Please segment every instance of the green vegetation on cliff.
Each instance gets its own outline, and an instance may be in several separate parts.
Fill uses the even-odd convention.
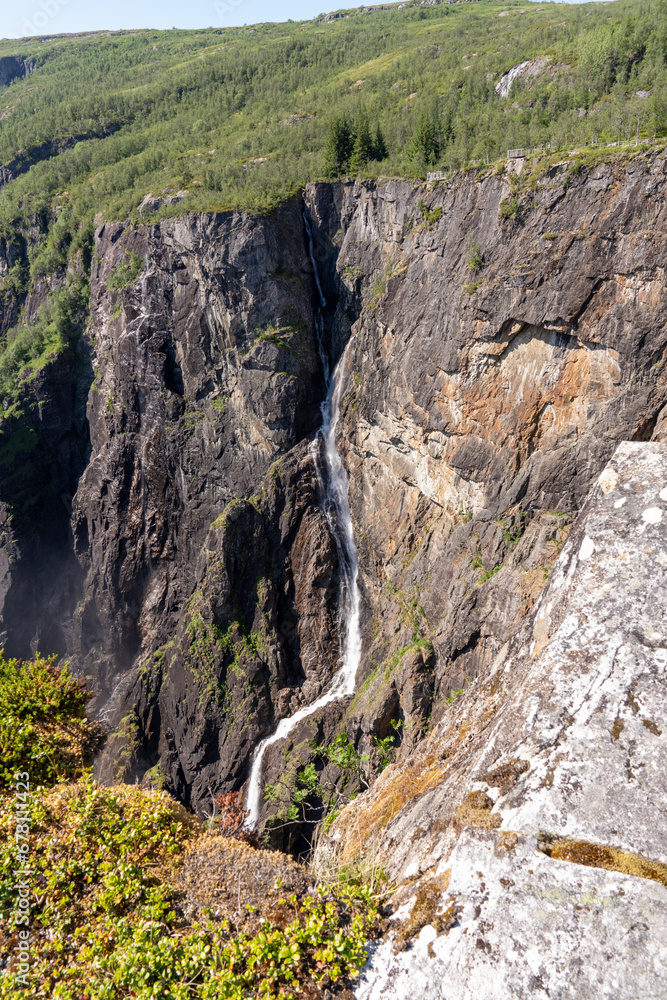
[[[322,986],[353,981],[366,958],[365,943],[379,929],[379,898],[357,881],[305,891],[309,881],[302,869],[299,893],[283,890],[283,872],[300,868],[281,854],[259,851],[225,835],[224,814],[209,829],[165,794],[129,786],[99,788],[86,769],[101,733],[82,713],[89,694],[64,668],[37,655],[31,662],[5,661],[0,653],[0,696],[3,706],[0,735],[0,997],[33,996],[63,1000],[119,1000],[123,997],[217,1000],[243,1000],[251,996],[279,1000],[315,995]],[[182,867],[207,867],[219,891],[225,877],[246,870],[270,878],[262,905],[247,904],[240,882],[231,907],[218,900],[215,910],[196,905],[189,879],[182,877]]]
[[[75,346],[77,339],[83,331],[87,315],[89,288],[87,279],[78,276],[68,285],[59,289],[38,309],[33,319],[25,319],[7,332],[5,339],[5,350],[0,356],[0,400],[4,401],[6,409],[19,398],[21,392],[34,378],[37,372],[66,347]],[[0,433],[6,414],[0,418]]]
[[[457,4],[407,5],[352,10],[339,19],[198,31],[134,31],[1,42],[0,55],[16,55],[36,63],[33,73],[0,92],[0,160],[16,178],[0,194],[0,221],[4,228],[19,216],[60,204],[59,224],[77,234],[97,212],[122,218],[131,215],[148,192],[189,191],[181,207],[267,207],[312,178],[348,171],[417,174],[430,167],[450,168],[503,155],[508,147],[571,144],[664,132],[667,125],[667,8],[664,0],[629,0],[601,5],[526,5],[479,0]],[[527,60],[535,60],[504,97],[495,88],[504,73]]]
[[[63,285],[68,270],[87,273],[95,219],[158,217],[190,210],[242,208],[264,212],[310,180],[347,174],[423,176],[428,169],[450,170],[504,156],[508,148],[551,145],[552,149],[662,135],[667,131],[667,0],[621,0],[610,4],[522,6],[515,0],[501,6],[490,0],[423,6],[415,0],[406,4],[348,10],[335,19],[194,31],[97,33],[0,41],[0,56],[19,56],[32,71],[0,90],[0,307],[18,319],[29,288]],[[57,350],[51,318],[39,316],[0,338],[10,348],[0,362],[0,389],[14,388],[22,366]],[[120,288],[138,275],[142,262],[132,258],[111,277],[111,287]],[[511,198],[502,210],[514,216],[519,204]],[[517,67],[522,68],[509,87],[500,84]],[[140,211],[141,202],[151,193],[154,199]]]

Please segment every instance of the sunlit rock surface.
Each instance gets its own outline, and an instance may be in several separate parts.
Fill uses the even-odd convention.
[[[376,742],[396,738],[399,763],[406,763],[433,728],[460,706],[459,691],[486,680],[500,651],[534,607],[580,507],[620,441],[664,441],[667,435],[667,159],[659,153],[642,152],[572,173],[569,162],[514,179],[509,168],[468,171],[436,185],[382,179],[314,184],[273,212],[257,218],[242,212],[192,214],[152,225],[98,222],[91,274],[90,322],[67,371],[62,358],[45,368],[33,385],[22,431],[0,456],[0,635],[9,655],[27,656],[36,648],[66,656],[96,692],[92,709],[113,733],[97,772],[105,779],[160,784],[200,811],[217,792],[242,789],[254,748],[282,719],[321,696],[339,664],[338,553],[322,507],[325,496],[313,456],[324,386],[316,319],[319,301],[304,219],[309,217],[325,303],[323,333],[332,362],[349,340],[336,441],[350,479],[349,499],[358,553],[363,647],[355,697],[331,705],[266,755],[269,784],[284,772],[286,759],[307,763],[311,742],[345,733],[366,762],[359,785],[375,780],[381,765]],[[29,443],[32,483],[48,482],[54,503],[22,509],[35,493],[15,471]],[[31,243],[25,232],[13,246],[0,241],[0,271],[13,265]],[[439,785],[444,761],[436,759],[409,794]],[[33,313],[38,300],[7,306],[0,330],[14,322],[20,306]],[[117,275],[138,256],[142,269],[120,289]],[[632,739],[629,720],[619,719],[619,748]],[[502,204],[517,195],[516,216],[503,215]],[[383,815],[390,816],[405,800],[398,795]]]
[[[394,931],[375,953],[356,996],[368,1000],[494,997],[659,997],[667,991],[667,451],[660,443],[621,443],[604,470],[573,527],[544,592],[528,619],[497,657],[488,677],[470,687],[408,764],[389,768],[369,792],[346,809],[334,835],[350,855],[374,837],[399,888]],[[415,791],[428,774],[434,776],[422,794]],[[401,939],[408,950],[393,954]]]

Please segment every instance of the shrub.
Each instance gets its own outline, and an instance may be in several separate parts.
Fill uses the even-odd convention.
[[[299,901],[294,894],[282,900],[278,892],[269,919],[247,932],[239,930],[226,918],[188,919],[181,908],[184,896],[179,874],[186,854],[203,834],[202,825],[166,795],[134,787],[101,788],[88,778],[77,785],[63,786],[29,803],[31,877],[39,895],[31,898],[30,929],[39,946],[33,949],[27,994],[69,1000],[118,1000],[131,996],[145,1000],[240,1000],[252,996],[275,1000],[319,995],[321,985],[353,979],[366,960],[366,941],[377,934],[380,922],[378,897],[363,885],[348,884],[335,891],[323,888]],[[20,981],[8,962],[13,950],[11,935],[18,927],[16,872],[18,860],[13,830],[16,820],[7,797],[0,812],[0,915],[9,934],[0,935],[0,999],[18,996]],[[271,855],[263,851],[262,864],[270,864]]]
[[[102,741],[101,729],[84,717],[84,707],[91,696],[82,682],[72,679],[67,664],[60,666],[55,663],[55,657],[45,658],[37,654],[32,661],[6,660],[0,653],[0,703],[4,707],[0,719],[0,792],[12,785],[15,771],[29,772],[31,784],[51,785],[61,779],[77,777]]]
[[[145,259],[140,255],[126,250],[127,259],[119,263],[111,272],[107,281],[107,288],[115,290],[119,290],[134,282],[145,266]]]
[[[256,835],[244,827],[249,814],[244,810],[240,800],[240,794],[236,791],[231,791],[227,793],[220,793],[215,800],[215,811],[212,821],[215,831],[218,835],[242,841],[256,847],[258,844]]]
[[[468,270],[473,272],[482,268],[485,262],[481,251],[478,245],[474,239],[471,236],[468,241],[466,253],[466,265]]]
[[[513,218],[517,215],[519,207],[518,197],[513,196],[508,198],[504,198],[500,203],[499,208],[499,214],[501,218]]]

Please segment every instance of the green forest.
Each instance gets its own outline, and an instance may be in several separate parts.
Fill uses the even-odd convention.
[[[667,0],[636,0],[578,5],[470,1],[422,6],[418,2],[344,11],[334,18],[224,29],[110,32],[0,42],[0,57],[18,57],[31,71],[0,91],[0,236],[13,243],[18,232],[31,232],[28,247],[0,276],[0,300],[23,293],[40,275],[54,274],[78,253],[90,254],[95,217],[136,220],[144,196],[180,193],[178,203],[158,206],[154,217],[192,210],[267,210],[313,179],[347,175],[425,177],[427,170],[451,171],[504,157],[508,148],[550,146],[552,150],[664,135],[667,131]],[[528,64],[503,97],[502,76],[523,62]]]

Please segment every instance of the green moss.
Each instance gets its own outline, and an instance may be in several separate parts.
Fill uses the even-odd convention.
[[[151,789],[159,791],[163,790],[165,783],[165,777],[160,763],[145,771],[144,782],[148,784]]]
[[[210,526],[214,529],[218,529],[225,526],[231,514],[235,511],[244,506],[250,506],[256,512],[256,508],[250,500],[240,498],[236,498],[229,502],[221,513],[216,518]]]
[[[381,668],[386,681],[390,677],[407,655],[421,650],[429,656],[433,654],[434,648],[431,640],[421,636],[412,642],[402,647],[386,661]]]
[[[123,781],[136,760],[138,751],[141,745],[141,727],[136,713],[134,710],[122,719],[110,738],[113,743],[113,773],[115,781]]]
[[[386,684],[401,664],[407,655],[420,651],[428,658],[434,654],[433,642],[428,638],[420,636],[412,642],[403,646],[389,656],[384,658],[371,672],[360,685],[346,713],[348,718],[352,718],[359,709],[361,705],[365,703],[368,692]]]
[[[215,398],[211,401],[209,405],[218,415],[222,415],[226,407],[228,402],[228,398],[223,395]]]
[[[429,630],[428,620],[420,601],[421,589],[418,585],[413,583],[409,592],[404,591],[391,581],[387,581],[385,588],[387,595],[395,600],[399,606],[401,623],[412,632],[413,641],[419,639],[424,629]]]
[[[267,651],[263,638],[259,633],[244,629],[240,622],[235,621],[224,631],[220,631],[216,640],[221,649],[233,658],[228,667],[236,676],[241,678],[245,675],[241,662],[246,658],[251,659],[257,659],[267,655]]]
[[[282,350],[289,351],[293,351],[292,347],[285,338],[285,336],[293,333],[292,327],[288,326],[278,328],[272,327],[268,327],[257,334],[257,339],[262,341],[271,343]]]

